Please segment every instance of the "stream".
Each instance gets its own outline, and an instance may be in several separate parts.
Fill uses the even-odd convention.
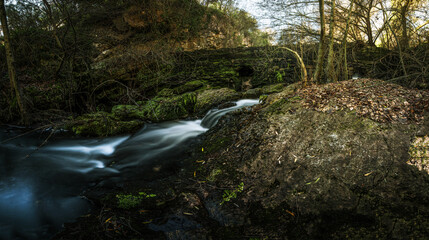
[[[22,133],[21,129],[11,128],[0,128],[0,240],[19,239],[48,239],[61,229],[64,222],[72,222],[78,217],[88,213],[91,208],[90,202],[80,195],[84,190],[96,185],[111,186],[137,178],[142,179],[152,180],[173,174],[180,166],[180,160],[193,139],[215,125],[222,116],[236,109],[257,104],[259,100],[241,100],[236,102],[236,106],[219,110],[215,109],[209,111],[202,120],[174,121],[155,124],[148,124],[135,134],[100,139],[74,138],[65,139],[55,135],[44,145],[48,132],[37,132],[12,139]]]

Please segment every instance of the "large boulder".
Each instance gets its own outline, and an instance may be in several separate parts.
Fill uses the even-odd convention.
[[[251,236],[269,236],[275,238],[290,237],[294,239],[423,239],[429,236],[429,179],[426,163],[429,159],[423,149],[429,149],[429,140],[423,136],[429,134],[429,113],[423,110],[428,99],[428,92],[415,92],[384,85],[368,86],[358,93],[369,97],[364,101],[375,102],[381,98],[383,88],[389,88],[390,97],[399,99],[398,105],[393,107],[391,112],[379,113],[375,103],[367,110],[372,113],[365,117],[360,114],[362,109],[354,107],[347,100],[348,108],[335,108],[332,104],[341,105],[333,98],[315,98],[322,93],[314,90],[322,88],[338,92],[343,84],[349,84],[346,91],[359,92],[349,88],[361,89],[361,82],[349,82],[297,91],[288,88],[283,92],[266,99],[266,103],[251,110],[247,109],[228,115],[219,121],[218,125],[207,133],[202,143],[203,152],[199,153],[194,174],[204,187],[202,197],[209,212],[216,212],[211,217],[228,231],[217,231],[216,235],[227,238],[236,237],[244,233]],[[412,107],[414,115],[403,114],[396,119],[388,116],[403,112],[397,108],[410,96],[417,96],[417,101],[408,100],[404,107]],[[322,101],[329,109],[322,107]]]
[[[135,119],[133,120],[121,120],[109,113],[105,112],[97,112],[95,113],[82,115],[67,124],[66,128],[70,130],[74,133],[78,135],[92,137],[99,137],[108,136],[131,133],[136,131],[144,125],[144,122]]]
[[[112,108],[112,114],[116,117],[123,120],[139,119],[144,121],[157,122],[180,119],[187,117],[194,112],[195,105],[197,100],[197,97],[195,93],[186,93],[178,96],[166,97],[157,97],[145,102],[143,102],[139,105],[117,105]]]
[[[221,88],[219,89],[211,89],[205,90],[199,93],[197,97],[197,102],[195,106],[195,111],[198,115],[203,116],[208,111],[213,108],[217,107],[221,104],[229,101],[238,100],[241,96],[241,94],[236,92],[235,90],[227,88]]]

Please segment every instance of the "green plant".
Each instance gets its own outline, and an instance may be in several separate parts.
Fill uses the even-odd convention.
[[[277,71],[276,76],[276,81],[275,82],[279,83],[283,82],[283,74],[281,72]]]
[[[228,202],[232,199],[236,198],[238,193],[242,192],[244,189],[244,184],[242,181],[235,189],[231,190],[225,190],[223,194],[223,199],[221,203],[219,204],[221,205],[226,202]]]
[[[268,95],[264,95],[266,94],[262,95],[259,97],[259,103],[265,103],[265,102],[268,97]]]
[[[137,206],[141,203],[144,198],[152,198],[157,196],[154,194],[148,194],[144,192],[139,192],[139,195],[136,196],[131,194],[124,195],[126,194],[120,194],[116,195],[116,196],[118,200],[118,207],[124,209],[128,209],[133,208]]]

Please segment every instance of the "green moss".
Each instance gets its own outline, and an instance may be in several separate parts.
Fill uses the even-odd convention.
[[[246,91],[243,95],[244,98],[257,98],[263,94],[263,90],[260,88],[253,88],[255,89],[250,89]]]
[[[266,111],[269,113],[276,114],[284,113],[284,109],[283,111],[284,106],[288,101],[285,99],[283,98],[275,102],[268,107]]]
[[[284,87],[284,86],[281,82],[280,84],[276,84],[272,85],[264,86],[262,89],[263,94],[267,94],[278,93],[282,91],[283,91]]]
[[[198,80],[193,81],[189,82],[181,86],[174,88],[174,93],[178,94],[182,94],[187,92],[191,92],[201,88],[205,85],[202,81]]]
[[[175,95],[175,91],[172,91],[174,90],[167,88],[162,89],[160,92],[158,92],[157,96],[160,97],[171,97]]]
[[[187,117],[189,114],[193,113],[197,98],[196,93],[187,93],[179,96],[167,97],[157,97],[149,101],[145,102],[141,106],[131,105],[117,105],[112,108],[112,114],[117,118],[126,120],[129,119],[139,119],[145,121],[149,121],[156,122],[179,119]]]
[[[211,182],[215,181],[216,177],[217,176],[222,173],[222,170],[220,169],[213,169],[210,173],[210,174],[207,178],[207,180]]]
[[[138,120],[126,121],[121,121],[113,115],[105,112],[96,112],[98,113],[88,114],[79,117],[66,127],[71,130],[76,134],[84,136],[91,136],[95,137],[102,136],[108,136],[115,135],[132,132],[140,128],[143,124],[143,122]]]
[[[136,207],[141,204],[142,201],[146,198],[152,198],[157,196],[154,194],[148,194],[144,192],[139,192],[138,195],[126,194],[120,194],[116,195],[116,197],[118,200],[118,207],[124,209],[128,209]]]
[[[219,89],[214,89],[206,90],[198,94],[197,101],[195,108],[195,111],[200,114],[202,113],[204,114],[209,110],[214,107],[215,107],[224,102],[225,102],[238,99],[242,96],[239,94],[234,90],[227,88],[223,88]]]

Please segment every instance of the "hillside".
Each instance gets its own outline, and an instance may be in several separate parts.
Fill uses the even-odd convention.
[[[261,33],[257,28],[256,20],[245,12],[232,6],[220,8],[215,5],[205,6],[195,0],[180,1],[176,0],[158,1],[148,0],[134,2],[97,1],[93,3],[77,0],[75,4],[53,5],[48,8],[38,8],[25,1],[9,6],[8,11],[16,62],[18,81],[21,85],[25,105],[29,113],[35,113],[35,117],[29,119],[30,123],[38,123],[52,116],[57,116],[48,120],[55,121],[67,117],[113,106],[111,102],[121,103],[121,99],[114,96],[130,89],[146,98],[154,96],[146,94],[144,89],[138,89],[142,82],[147,80],[143,85],[150,85],[158,80],[176,61],[174,53],[203,49],[216,49],[230,47],[268,45],[268,36]],[[4,45],[0,45],[0,63],[2,91],[0,121],[4,123],[17,122],[19,116],[17,107],[8,96],[10,87],[8,79]],[[110,99],[106,102],[100,94],[107,94]],[[22,13],[32,12],[35,14],[23,17]]]

